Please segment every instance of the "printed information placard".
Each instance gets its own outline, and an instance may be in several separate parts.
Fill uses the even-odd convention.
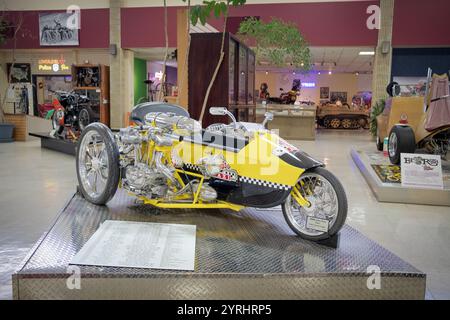
[[[191,225],[120,221],[106,220],[99,228],[76,255],[69,264],[104,266],[146,268],[194,271],[195,255],[196,225]]]
[[[407,187],[430,188],[443,189],[443,180],[441,159],[439,155],[419,154],[401,153],[401,180],[402,186]]]

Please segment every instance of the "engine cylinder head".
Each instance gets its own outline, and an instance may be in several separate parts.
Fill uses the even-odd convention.
[[[158,128],[169,131],[173,132],[180,135],[190,135],[201,131],[201,126],[199,122],[195,120],[188,117],[176,115],[173,113],[153,112],[149,113],[145,116],[145,120],[147,124],[151,124]]]

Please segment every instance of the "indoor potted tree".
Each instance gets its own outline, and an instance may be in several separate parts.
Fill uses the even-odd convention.
[[[307,43],[295,24],[291,22],[285,22],[279,19],[273,18],[269,21],[265,22],[255,17],[249,17],[241,22],[239,27],[238,36],[250,46],[254,47],[257,63],[267,65],[279,67],[284,67],[288,66],[295,71],[306,72],[311,69],[311,54]]]

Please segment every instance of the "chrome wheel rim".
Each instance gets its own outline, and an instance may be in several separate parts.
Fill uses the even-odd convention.
[[[300,206],[297,202],[291,195],[287,198],[285,207],[287,218],[294,227],[302,233],[309,236],[318,236],[324,234],[325,232],[307,228],[307,221],[308,217],[313,217],[328,220],[328,229],[330,230],[334,225],[337,219],[339,207],[337,195],[331,183],[324,177],[315,173],[306,173],[301,176],[296,185],[303,197],[311,203],[311,207],[307,208]]]
[[[86,109],[82,109],[79,114],[79,125],[81,130],[84,130],[89,123],[89,114],[87,110]]]
[[[56,110],[53,115],[52,118],[52,123],[53,129],[58,129],[60,125],[59,122],[62,117],[64,117],[64,111],[60,110]]]
[[[106,188],[109,172],[109,162],[105,145],[100,136],[96,131],[93,130],[86,133],[80,143],[79,159],[79,165],[78,167],[81,183],[84,189],[90,197],[95,198],[101,195]]]
[[[397,137],[395,133],[394,132],[390,134],[388,142],[388,148],[389,156],[394,158],[397,150]]]

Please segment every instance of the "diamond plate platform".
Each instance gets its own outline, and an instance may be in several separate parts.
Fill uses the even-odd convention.
[[[450,206],[450,164],[447,160],[442,162],[444,185],[444,189],[409,188],[402,186],[399,180],[395,183],[389,183],[383,182],[374,170],[373,166],[385,166],[391,164],[388,157],[384,157],[382,152],[374,151],[375,147],[369,147],[360,149],[351,149],[351,156],[353,160],[362,174],[378,201],[385,202],[431,205]]]
[[[74,194],[49,230],[33,248],[18,271],[13,276],[13,295],[15,299],[424,299],[425,293],[426,275],[347,225],[342,229],[338,250],[300,239],[291,232],[285,221],[279,208],[259,210],[247,209],[237,212],[225,210],[157,210],[151,207],[134,204],[134,199],[120,189],[108,206],[96,206],[89,203],[78,194]],[[102,222],[109,219],[116,220],[176,223],[197,225],[195,272],[146,269],[81,266],[81,288],[70,290],[66,285],[70,275],[67,269],[70,260],[94,233]],[[381,289],[368,290],[367,283],[370,275],[366,268],[375,265],[379,267]]]
[[[75,155],[76,153],[76,149],[77,143],[70,140],[63,139],[50,136],[49,133],[29,133],[30,136],[33,136],[41,139],[41,148],[45,148],[56,151],[71,155]]]

